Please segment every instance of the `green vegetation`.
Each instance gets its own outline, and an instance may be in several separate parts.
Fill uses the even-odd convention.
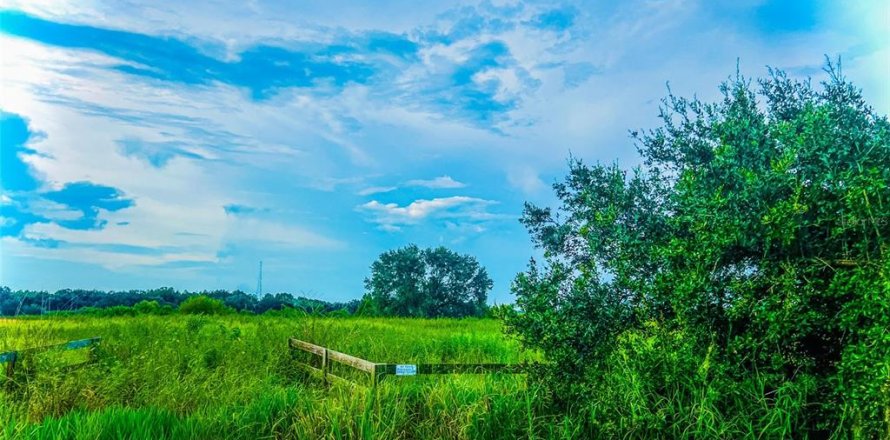
[[[366,294],[362,309],[363,313],[391,316],[434,317],[449,317],[482,316],[486,311],[486,298],[493,284],[485,269],[471,255],[461,255],[446,248],[422,249],[414,244],[405,247],[385,252],[371,265],[371,276],[365,280]]]
[[[635,135],[644,164],[630,172],[616,166],[571,161],[568,178],[554,187],[561,205],[557,210],[527,205],[522,220],[545,256],[514,279],[515,306],[484,306],[491,281],[475,259],[443,249],[421,249],[414,245],[384,253],[372,266],[365,299],[345,307],[312,309],[343,315],[321,318],[284,293],[249,302],[240,291],[191,296],[168,291],[132,297],[99,296],[86,313],[0,320],[0,351],[94,336],[103,337],[96,366],[64,375],[57,367],[65,356],[39,356],[32,381],[17,381],[0,401],[0,422],[5,436],[31,438],[759,438],[890,438],[890,122],[873,112],[831,64],[830,79],[819,90],[774,71],[755,88],[742,76],[722,86],[723,101],[712,104],[670,96],[663,102],[663,127]],[[285,344],[292,336],[372,361],[396,363],[527,363],[529,376],[500,375],[387,378],[377,387],[325,386],[303,374]],[[46,311],[31,295],[0,290],[0,307]],[[474,317],[459,319],[375,318],[349,316],[356,314]],[[363,376],[334,369],[334,373],[362,383]]]
[[[344,303],[330,302],[298,296],[287,293],[268,294],[258,297],[238,290],[232,291],[220,290],[196,292],[180,291],[167,287],[147,290],[107,291],[72,289],[63,289],[52,293],[43,291],[13,290],[5,286],[0,286],[0,316],[40,315],[50,313],[75,313],[102,314],[109,316],[132,315],[139,312],[130,309],[140,302],[155,302],[160,308],[159,313],[169,312],[191,297],[201,295],[223,302],[225,306],[240,312],[258,313],[289,308],[293,308],[314,314],[344,311],[352,314],[360,305],[360,300],[354,300]]]
[[[553,418],[540,412],[533,391],[526,388],[524,376],[453,376],[413,378],[386,378],[374,392],[362,387],[329,387],[307,377],[294,363],[286,347],[287,337],[296,337],[379,362],[521,362],[530,356],[521,354],[517,343],[504,338],[499,321],[474,319],[448,320],[286,317],[230,315],[224,316],[192,315],[155,316],[143,315],[136,317],[62,317],[0,320],[0,351],[95,336],[102,337],[98,365],[64,374],[58,367],[60,353],[41,356],[34,379],[0,398],[0,437],[21,438],[209,438],[470,438],[518,438],[532,432],[545,436],[564,428],[552,424]]]
[[[554,186],[562,205],[557,212],[528,205],[522,220],[545,255],[545,265],[532,264],[513,284],[521,312],[509,318],[511,329],[529,347],[541,349],[550,361],[536,375],[556,405],[585,416],[585,431],[597,436],[685,436],[691,432],[710,437],[832,435],[871,438],[890,435],[890,149],[890,123],[867,107],[857,91],[829,64],[830,79],[818,90],[775,71],[754,90],[742,76],[722,86],[723,101],[712,104],[670,96],[664,103],[661,128],[635,135],[645,165],[629,173],[613,165],[588,165],[574,159],[566,181]]]
[[[203,315],[224,315],[234,313],[235,310],[225,305],[222,301],[201,295],[190,297],[181,303],[179,307],[179,312],[184,314]],[[140,305],[142,305],[141,309],[147,311],[152,311],[152,307],[144,305],[144,300],[133,307],[140,311]]]

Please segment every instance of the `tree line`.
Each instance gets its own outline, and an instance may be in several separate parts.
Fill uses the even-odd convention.
[[[0,315],[8,316],[71,312],[88,312],[105,309],[107,314],[128,314],[127,308],[132,308],[140,303],[154,303],[160,311],[177,309],[190,298],[201,297],[216,301],[219,305],[237,312],[254,313],[264,313],[271,310],[295,309],[310,313],[355,313],[361,304],[360,300],[344,302],[331,302],[294,295],[288,293],[266,294],[260,297],[238,290],[220,290],[193,292],[177,290],[169,287],[145,290],[110,291],[75,289],[63,289],[51,293],[46,291],[13,290],[3,285],[0,289]]]
[[[141,311],[165,312],[178,308],[191,298],[205,298],[215,301],[197,300],[189,306],[201,304],[209,314],[219,314],[226,308],[236,312],[263,313],[272,310],[295,309],[309,313],[326,314],[335,313],[367,316],[448,317],[485,316],[489,309],[485,301],[493,283],[487,272],[474,257],[457,253],[444,247],[423,249],[412,244],[401,248],[384,252],[371,266],[371,274],[365,281],[366,292],[362,298],[344,302],[330,302],[287,293],[267,294],[260,297],[240,291],[217,290],[195,292],[179,291],[169,287],[145,290],[109,291],[74,289],[63,289],[52,293],[44,291],[12,290],[7,287],[0,287],[0,316],[36,315],[67,312],[93,312],[97,309],[105,310],[104,314],[131,314],[139,311],[132,308],[141,303],[153,303],[156,307],[142,304]]]

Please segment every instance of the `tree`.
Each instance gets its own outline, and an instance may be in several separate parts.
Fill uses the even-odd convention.
[[[493,284],[485,269],[471,255],[461,255],[443,247],[432,249],[421,249],[413,244],[402,248],[385,252],[371,265],[371,277],[365,279],[366,303],[363,307],[363,314],[370,308],[383,315],[424,317],[448,317],[481,316],[485,311],[487,294]]]
[[[615,165],[589,165],[572,158],[568,178],[553,187],[562,205],[557,211],[527,204],[522,220],[546,258],[542,266],[532,261],[527,272],[518,275],[512,287],[521,311],[508,320],[509,328],[530,347],[542,349],[554,366],[542,373],[558,398],[584,400],[616,346],[632,332],[658,328],[687,339],[699,359],[724,363],[741,380],[756,374],[769,378],[771,389],[798,383],[809,405],[800,428],[814,432],[842,426],[869,436],[888,429],[890,350],[890,265],[887,246],[890,235],[890,123],[862,101],[861,95],[830,62],[827,69],[830,77],[819,90],[772,69],[755,92],[751,82],[740,76],[722,85],[723,101],[710,104],[669,95],[663,102],[660,129],[632,133],[644,164],[629,173]]]

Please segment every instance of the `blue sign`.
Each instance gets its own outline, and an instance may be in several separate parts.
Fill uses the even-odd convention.
[[[14,351],[10,351],[12,352],[8,352],[0,353],[0,363],[11,362],[15,360],[16,358],[17,353]]]
[[[72,350],[87,347],[93,344],[97,340],[93,339],[84,339],[82,340],[77,340],[68,342],[66,349]]]
[[[413,376],[417,374],[417,366],[413,364],[400,364],[396,366],[395,374],[398,376]]]

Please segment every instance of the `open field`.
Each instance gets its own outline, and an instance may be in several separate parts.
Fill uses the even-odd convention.
[[[490,363],[515,363],[530,359],[530,355],[521,353],[517,343],[504,337],[499,320],[438,320],[245,316],[208,317],[171,315],[110,318],[72,317],[0,321],[0,351],[57,343],[87,337],[102,336],[97,365],[63,375],[54,364],[77,361],[71,357],[86,356],[83,351],[43,356],[33,381],[0,401],[0,436],[19,438],[196,438],[462,438],[570,437],[572,424],[562,424],[538,410],[534,391],[527,388],[524,375],[464,375],[386,378],[375,391],[364,387],[326,386],[302,373],[286,348],[287,338],[292,336],[377,362]]]

